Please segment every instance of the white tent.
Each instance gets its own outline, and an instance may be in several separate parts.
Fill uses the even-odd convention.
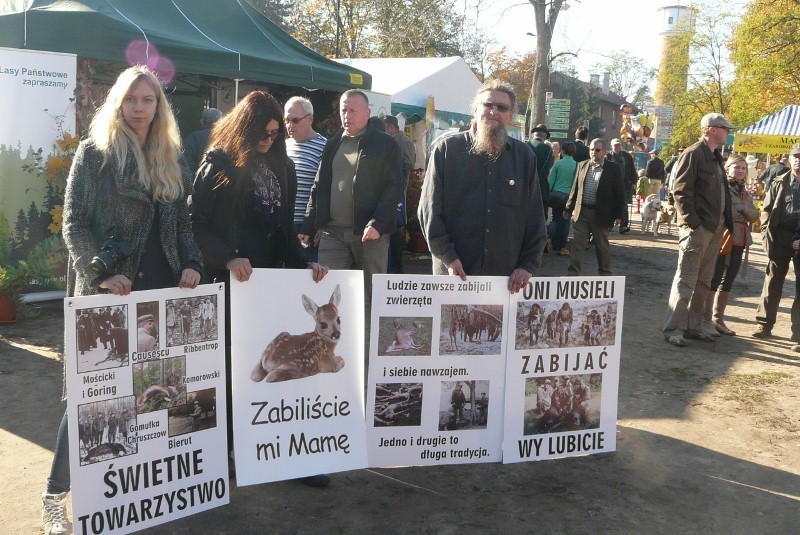
[[[429,96],[434,96],[436,115],[436,129],[444,129],[467,124],[472,117],[471,102],[481,83],[462,57],[446,57],[442,58],[390,58],[350,59],[336,60],[346,65],[365,71],[372,75],[372,91],[390,95],[392,100],[391,112],[393,115],[402,114],[408,119],[417,116],[418,120],[426,118],[426,106]]]

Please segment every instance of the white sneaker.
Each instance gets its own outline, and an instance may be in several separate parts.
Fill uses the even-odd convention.
[[[66,505],[67,492],[59,494],[49,494],[45,492],[42,495],[42,517],[45,527],[45,535],[68,535],[72,533],[72,526],[67,516]]]
[[[698,329],[714,337],[720,337],[721,335],[717,330],[713,323],[708,321],[704,319]]]

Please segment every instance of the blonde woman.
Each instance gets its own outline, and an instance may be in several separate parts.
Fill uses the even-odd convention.
[[[744,251],[752,242],[750,224],[759,219],[759,212],[755,206],[750,192],[746,191],[745,184],[748,168],[745,158],[740,155],[734,154],[729,157],[725,164],[732,203],[733,230],[731,234],[732,242],[731,252],[725,255],[720,255],[717,260],[708,295],[705,307],[705,321],[711,322],[712,306],[713,308],[713,324],[718,333],[731,336],[735,335],[734,331],[728,328],[724,322],[724,316],[731,288],[741,265]]]
[[[132,291],[177,286],[194,289],[200,281],[202,268],[200,253],[193,239],[187,201],[191,186],[191,176],[180,158],[180,137],[173,114],[157,76],[145,67],[137,66],[126,70],[121,74],[92,120],[88,137],[78,147],[67,182],[65,199],[63,233],[69,255],[67,292],[71,297],[103,293],[127,295]],[[67,418],[65,413],[59,428],[54,458],[46,491],[43,495],[43,518],[46,535],[68,533],[72,529],[66,515],[65,503],[70,484]]]

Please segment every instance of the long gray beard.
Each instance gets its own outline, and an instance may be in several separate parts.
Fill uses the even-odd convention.
[[[475,133],[473,143],[470,149],[470,153],[478,155],[484,155],[493,161],[499,159],[503,148],[508,139],[508,135],[505,127],[501,126],[495,129],[483,128],[479,125]]]

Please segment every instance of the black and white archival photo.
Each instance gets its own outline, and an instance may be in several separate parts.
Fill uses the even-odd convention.
[[[166,334],[168,347],[214,340],[218,338],[217,312],[217,295],[209,295],[189,298],[166,300]]]
[[[420,426],[422,419],[422,405],[423,383],[385,383],[376,385],[376,391],[374,411],[374,427]]]
[[[439,431],[451,431],[477,429],[485,429],[488,422],[489,394],[490,380],[468,380],[464,381],[441,381],[439,412]]]
[[[216,388],[211,388],[198,391],[186,393],[187,404],[171,408],[168,412],[168,422],[169,436],[172,437],[216,427],[217,423],[216,416]]]
[[[106,400],[78,405],[78,423],[79,435],[77,443],[80,453],[80,466],[106,461],[112,461],[118,457],[134,454],[138,451],[135,433],[131,433],[131,428],[136,426],[135,400],[133,396],[125,396]]]
[[[128,320],[127,305],[120,305],[80,309],[76,310],[77,372],[83,373],[124,366],[129,363]]]

